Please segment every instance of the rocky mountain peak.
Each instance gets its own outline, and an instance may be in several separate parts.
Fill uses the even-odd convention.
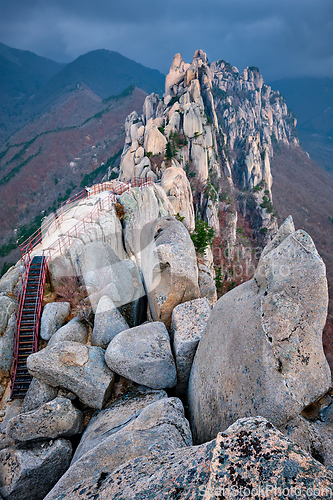
[[[184,170],[192,188],[195,213],[218,229],[218,213],[226,191],[230,191],[233,207],[242,211],[245,216],[251,212],[252,222],[258,235],[264,236],[265,243],[277,229],[272,202],[272,177],[270,163],[276,144],[297,145],[296,120],[288,109],[282,96],[264,84],[263,78],[258,68],[253,66],[248,67],[240,74],[239,70],[223,59],[209,64],[206,53],[197,49],[191,63],[185,63],[180,53],[175,55],[165,82],[165,92],[162,99],[156,94],[147,95],[141,117],[136,112],[129,115],[125,123],[126,138],[120,166],[120,181],[130,181],[133,177],[150,178],[156,182],[162,181],[166,169],[172,166]],[[193,219],[189,227],[194,225]]]

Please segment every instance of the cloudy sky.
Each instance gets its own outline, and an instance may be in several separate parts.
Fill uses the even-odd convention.
[[[190,61],[196,48],[201,48],[206,52],[210,61],[225,59],[242,71],[244,67],[254,65],[259,67],[266,81],[270,81],[288,76],[333,76],[333,0],[83,0],[0,0],[0,41],[12,47],[32,51],[40,55],[62,62],[70,62],[80,55],[92,50],[103,48],[116,51],[149,67],[158,69],[165,74],[169,70],[173,55],[178,52],[182,53],[184,60]]]

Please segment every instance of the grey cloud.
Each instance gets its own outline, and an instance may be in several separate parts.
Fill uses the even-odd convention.
[[[86,52],[100,48],[115,50],[145,65],[167,72],[174,54],[179,51],[188,62],[198,47],[206,51],[210,60],[225,59],[237,66],[240,70],[249,65],[259,66],[266,80],[289,76],[304,75],[333,76],[332,53],[332,36],[333,20],[331,0],[212,0],[204,2],[200,0],[189,0],[161,2],[156,0],[126,1],[54,0],[12,0],[1,2],[0,41],[14,47],[31,50],[40,55],[62,61],[69,61]]]

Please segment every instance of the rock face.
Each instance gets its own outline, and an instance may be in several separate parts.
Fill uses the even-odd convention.
[[[24,266],[20,263],[22,262],[18,262],[15,266],[11,267],[1,278],[0,281],[0,293],[15,293],[15,288],[16,290],[21,275],[24,269]]]
[[[200,295],[201,298],[207,298],[212,308],[214,306],[217,300],[217,292],[214,278],[212,270],[209,267],[202,263],[198,263],[198,280]]]
[[[57,486],[50,493],[46,500],[56,499],[71,500],[79,491],[81,500],[87,500],[95,497],[101,500],[114,499],[124,500],[129,498],[134,500],[155,498],[168,500],[174,498],[182,500],[203,498],[207,499],[250,499],[261,498],[275,500],[289,494],[289,498],[309,499],[316,490],[322,499],[331,497],[333,474],[296,445],[292,443],[263,418],[257,417],[238,421],[223,433],[218,434],[215,440],[198,446],[163,452],[148,454],[144,457],[135,458],[121,466],[109,475],[105,475],[98,480],[94,478],[89,478],[70,488],[61,497],[54,494]]]
[[[26,413],[37,409],[41,406],[57,397],[58,389],[47,384],[41,381],[36,378],[33,378],[23,401],[21,409],[21,413]]]
[[[333,411],[332,398],[328,395],[325,396],[304,410],[302,414],[288,421],[286,425],[281,426],[279,430],[295,443],[310,454],[329,469],[333,471],[333,442],[331,438],[333,430]]]
[[[121,332],[110,342],[105,354],[105,361],[109,368],[116,373],[137,383],[155,389],[171,388],[175,386],[177,381],[175,364],[171,351],[169,336],[164,324],[160,322],[154,322],[152,323],[146,323],[137,327]]]
[[[183,394],[186,392],[192,364],[196,350],[205,328],[211,312],[210,304],[206,298],[198,299],[186,302],[175,307],[172,314],[172,323],[171,327],[173,350],[175,357],[177,372],[177,385],[176,390],[177,394]]]
[[[70,313],[70,304],[67,302],[53,302],[45,305],[41,319],[40,335],[43,340],[49,340],[54,333],[61,327],[64,325],[66,316]]]
[[[16,308],[16,301],[6,295],[2,295],[0,298],[0,370],[5,372],[10,370],[12,361],[12,348],[14,339],[14,335],[16,324],[16,316],[15,312]]]
[[[179,167],[170,167],[164,171],[161,181],[161,185],[168,197],[173,209],[173,215],[179,214],[180,217],[184,217],[183,223],[190,233],[193,231],[195,227],[194,211],[193,206],[193,198],[190,184],[183,169]]]
[[[11,419],[7,427],[7,435],[17,441],[29,441],[41,439],[53,439],[59,437],[66,437],[81,433],[83,430],[83,416],[82,412],[75,408],[69,399],[62,397],[58,397],[46,403],[36,410],[28,413],[21,413],[17,416]]]
[[[79,256],[80,266],[84,282],[89,294],[97,294],[98,298],[104,295],[108,295],[113,301],[116,307],[130,303],[142,295],[142,285],[138,280],[134,281],[131,271],[125,260],[120,260],[109,244],[99,241],[94,241],[84,246]],[[130,263],[132,267],[134,263]]]
[[[260,414],[279,426],[296,416],[308,405],[318,399],[329,390],[331,382],[330,371],[322,349],[322,331],[326,320],[328,297],[325,266],[309,236],[303,231],[294,232],[280,241],[283,228],[271,248],[261,259],[253,279],[239,286],[219,299],[210,317],[196,354],[191,372],[188,395],[192,429],[197,442],[206,441],[225,429],[238,418]]]
[[[192,201],[188,198],[186,202],[187,210],[180,208],[185,200],[184,182],[172,170],[178,168],[187,173],[193,189],[195,212],[214,227],[218,224],[218,211],[225,184],[249,192],[242,199],[242,212],[253,214],[251,224],[258,242],[269,242],[269,236],[276,232],[277,226],[273,208],[271,191],[272,179],[270,161],[273,155],[273,144],[280,143],[297,146],[296,120],[288,109],[282,96],[265,84],[257,67],[248,67],[240,74],[237,68],[222,60],[209,64],[205,53],[201,50],[196,50],[191,63],[185,63],[180,54],[176,54],[166,79],[165,94],[161,100],[155,93],[147,97],[140,117],[135,111],[127,117],[125,124],[126,137],[120,165],[120,180],[127,181],[137,177],[159,179],[175,210],[185,217],[184,224],[190,229],[189,216],[193,211]],[[267,234],[259,231],[264,228]]]
[[[170,217],[157,219],[149,229],[150,236],[146,237],[151,241],[155,241],[155,249],[153,249],[153,257],[148,253],[141,265],[146,286],[149,305],[152,317],[156,321],[162,321],[170,329],[172,311],[176,305],[199,297],[198,274],[195,251],[193,243],[186,228],[179,222]]]
[[[30,374],[48,384],[55,387],[62,387],[71,391],[78,396],[83,403],[93,408],[101,409],[104,403],[109,396],[113,387],[114,375],[106,365],[104,361],[104,352],[102,348],[91,346],[86,346],[76,342],[64,341],[57,344],[51,348],[47,348],[29,356],[27,360],[27,366]]]
[[[69,322],[54,333],[50,339],[48,343],[48,347],[52,346],[59,342],[68,341],[72,341],[82,343],[86,343],[88,338],[88,328],[76,318],[74,318]]]
[[[168,398],[155,402],[144,408],[138,417],[120,430],[112,434],[85,454],[73,464],[45,499],[49,500],[64,497],[67,492],[84,480],[89,478],[94,482],[107,476],[122,464],[135,457],[144,456],[152,452],[159,454],[164,451],[180,448],[191,445],[191,434],[188,423],[184,416],[184,411],[181,401],[176,398]]]
[[[16,446],[0,451],[0,492],[6,500],[42,500],[47,494],[69,466],[72,453],[72,447],[69,441],[62,439],[57,440],[44,443],[35,443],[25,447]]]
[[[129,328],[127,323],[115,306],[112,300],[107,296],[103,296],[99,301],[97,306],[91,343],[104,349],[106,349],[112,339],[120,332]]]
[[[89,423],[82,437],[73,457],[71,465],[96,446],[102,443],[105,439],[119,431],[138,417],[145,407],[161,399],[168,398],[165,391],[158,391],[139,386],[128,391],[105,409],[100,412],[95,413]]]
[[[150,244],[150,240],[146,238],[146,228],[160,217],[168,216],[170,205],[163,189],[157,185],[149,186],[142,189],[132,189],[124,193],[120,197],[120,202],[123,206],[125,214],[123,219],[124,229],[124,239],[126,250],[130,257],[134,256],[138,265],[141,268],[141,254],[144,250]]]

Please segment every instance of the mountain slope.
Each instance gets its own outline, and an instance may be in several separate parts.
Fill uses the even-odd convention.
[[[164,89],[164,76],[159,71],[150,69],[125,57],[118,53],[106,50],[95,50],[79,57],[67,65],[61,64],[38,56],[30,52],[17,50],[0,44],[0,85],[2,92],[0,96],[0,109],[1,113],[0,126],[0,144],[26,123],[37,118],[63,100],[69,92],[74,92],[78,85],[82,84],[90,88],[98,97],[105,98],[119,94],[129,87],[133,85],[148,93],[154,92],[163,93]]]
[[[25,112],[24,108],[29,98],[35,94],[43,85],[66,65],[38,56],[32,52],[15,49],[0,43],[0,86],[1,90],[0,95],[0,142],[26,121],[31,116]]]
[[[301,144],[315,162],[333,174],[333,80],[329,78],[295,78],[293,79],[284,79],[275,81],[270,84],[275,90],[279,90],[286,100],[290,108],[295,115],[298,121],[297,127]]]
[[[333,368],[333,237],[333,177],[308,158],[299,148],[290,148],[281,145],[279,151],[275,152],[272,162],[273,183],[272,188],[274,204],[277,208],[282,220],[292,213],[296,228],[301,228],[308,232],[313,239],[318,250],[326,265],[330,296],[329,315],[323,337],[325,352],[332,370]]]
[[[36,98],[41,101],[45,96],[54,94],[67,86],[74,87],[79,83],[83,83],[99,96],[105,98],[109,96],[118,94],[130,85],[134,85],[148,93],[154,92],[163,93],[164,89],[164,76],[158,71],[147,68],[140,64],[127,58],[116,52],[101,49],[93,51],[79,57],[75,60],[67,65],[52,78],[41,90]]]
[[[0,216],[0,268],[7,262],[14,262],[20,257],[17,249],[10,252],[15,246],[14,227],[18,230],[17,235],[24,235],[40,221],[42,211],[50,212],[55,210],[60,203],[76,192],[80,191],[85,185],[101,179],[107,166],[113,164],[124,140],[124,122],[127,114],[134,109],[141,110],[146,94],[140,89],[131,87],[121,94],[105,102],[84,85],[80,85],[73,91],[68,92],[52,109],[14,134],[5,148],[0,153],[0,195],[2,202],[2,208]]]
[[[33,94],[65,66],[65,64],[60,63],[38,56],[32,52],[15,49],[0,43],[0,85],[1,89],[0,98],[0,108],[13,108],[17,102],[25,100]]]

